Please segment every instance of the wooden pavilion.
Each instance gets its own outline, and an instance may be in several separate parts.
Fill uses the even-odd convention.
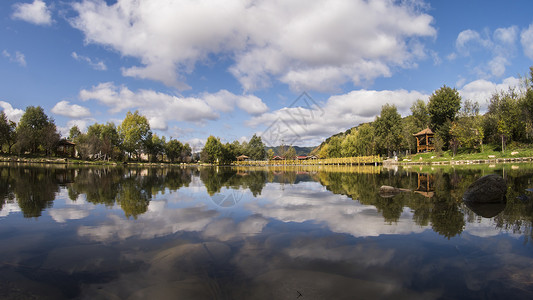
[[[69,141],[65,139],[63,139],[58,142],[56,150],[56,154],[62,156],[71,157],[75,157],[76,155],[76,151],[75,149],[76,143]]]
[[[244,161],[249,160],[249,157],[245,155],[242,155],[237,157],[237,161]]]
[[[434,151],[435,150],[434,141],[434,134],[428,126],[427,128],[413,135],[416,138],[417,142],[417,153],[430,151]]]

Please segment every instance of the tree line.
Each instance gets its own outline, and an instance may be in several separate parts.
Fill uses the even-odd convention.
[[[445,85],[432,93],[427,103],[420,99],[414,102],[410,109],[412,115],[402,118],[395,105],[387,104],[383,105],[380,113],[373,122],[362,124],[345,132],[333,136],[329,138],[312,152],[322,158],[329,158],[376,155],[377,154],[389,156],[395,153],[416,152],[417,144],[414,134],[429,128],[435,133],[434,144],[437,152],[448,150],[452,150],[454,155],[460,149],[465,151],[476,152],[483,151],[483,144],[492,144],[495,149],[503,151],[511,144],[519,147],[533,142],[533,67],[530,67],[530,75],[521,79],[520,86],[504,91],[494,92],[488,101],[488,111],[484,114],[480,114],[480,104],[467,99],[462,99],[457,90]]]
[[[151,131],[147,118],[136,111],[133,113],[129,112],[118,127],[112,121],[105,124],[95,123],[87,128],[87,132],[82,132],[77,125],[70,128],[68,140],[74,143],[78,157],[82,159],[103,159],[119,161],[124,160],[141,160],[145,154],[148,160],[153,161],[167,160],[171,162],[192,162],[192,151],[190,145],[171,138],[167,141],[165,136],[161,137]],[[0,112],[0,152],[5,152],[9,154],[54,155],[61,140],[61,136],[57,129],[54,120],[46,115],[42,107],[28,106],[18,123],[8,120],[4,112]]]

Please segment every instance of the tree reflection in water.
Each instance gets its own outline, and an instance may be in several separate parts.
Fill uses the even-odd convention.
[[[147,211],[149,203],[155,195],[177,190],[190,184],[193,178],[199,178],[215,204],[224,207],[235,205],[241,198],[233,196],[233,203],[226,202],[227,196],[221,194],[222,188],[238,191],[249,190],[254,197],[259,197],[267,184],[296,185],[302,182],[318,182],[332,193],[345,195],[361,204],[374,206],[388,224],[398,222],[406,208],[412,212],[414,222],[421,226],[430,226],[436,232],[449,239],[462,233],[466,224],[480,221],[484,217],[492,217],[497,228],[524,235],[528,241],[532,236],[533,207],[532,194],[525,190],[532,187],[533,168],[524,166],[512,169],[508,166],[492,169],[485,166],[462,168],[443,168],[417,167],[406,169],[389,170],[378,167],[311,167],[247,168],[243,167],[159,168],[87,167],[48,166],[44,167],[26,166],[0,165],[0,208],[16,200],[25,218],[39,218],[45,209],[52,206],[56,195],[62,187],[66,187],[70,199],[74,201],[82,194],[89,203],[100,204],[111,207],[119,204],[127,218],[136,218]],[[467,187],[478,178],[491,172],[504,176],[508,183],[507,203],[498,207],[483,208],[466,206],[462,201],[462,196]],[[380,197],[379,187],[385,185],[411,190],[412,192],[400,193],[390,198]]]

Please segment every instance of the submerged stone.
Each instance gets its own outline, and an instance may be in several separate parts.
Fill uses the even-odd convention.
[[[468,187],[463,196],[463,201],[473,203],[503,203],[506,201],[506,197],[507,185],[505,180],[500,176],[493,174],[481,177],[477,180]]]

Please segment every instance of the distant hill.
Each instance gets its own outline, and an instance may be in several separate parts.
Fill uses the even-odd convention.
[[[323,145],[327,144],[333,137],[341,136],[345,136],[349,134],[354,130],[366,123],[362,123],[358,125],[347,130],[343,132],[340,132],[329,137],[318,146],[313,149],[310,153],[314,155],[316,155]],[[368,122],[371,123],[373,122]]]
[[[301,156],[305,155],[309,155],[312,150],[316,148],[317,147],[305,147],[293,146],[293,147],[295,150],[297,155]],[[280,146],[276,146],[278,147],[266,147],[266,151],[269,151],[267,150],[271,149],[274,151],[275,155],[280,155],[280,151],[279,150]],[[288,149],[288,146],[287,147]]]

